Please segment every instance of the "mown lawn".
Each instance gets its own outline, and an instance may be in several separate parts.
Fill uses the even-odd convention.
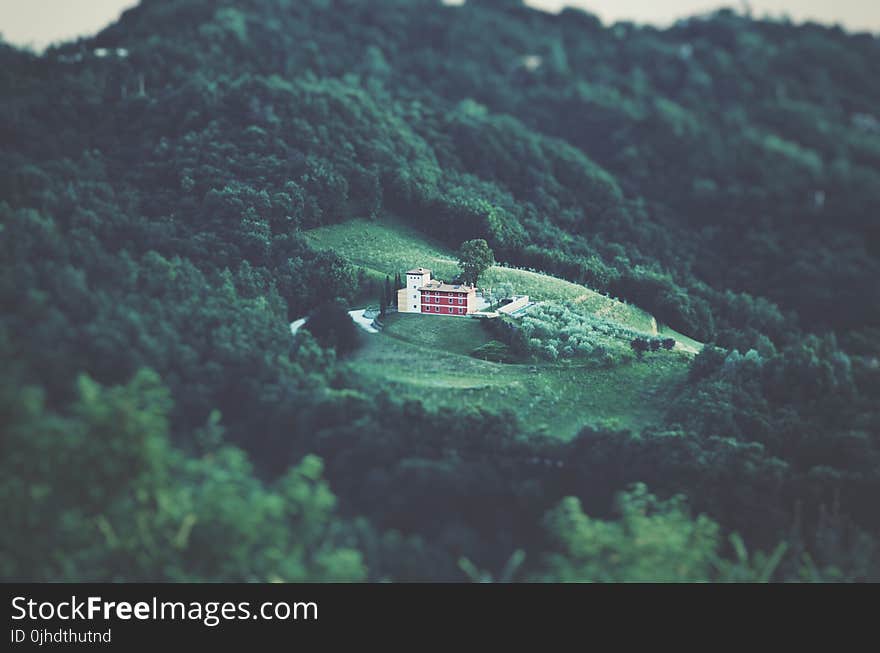
[[[584,425],[601,425],[638,430],[657,421],[687,373],[689,357],[682,352],[660,352],[648,354],[644,361],[627,362],[610,369],[594,369],[576,365],[554,364],[498,364],[474,359],[466,353],[488,340],[477,320],[468,318],[410,315],[390,315],[382,333],[364,337],[364,346],[349,359],[352,376],[356,381],[370,387],[381,385],[399,396],[422,400],[428,407],[439,408],[449,405],[481,407],[494,412],[511,410],[529,431],[566,439],[573,437]]]
[[[384,319],[383,334],[414,344],[427,346],[445,352],[466,355],[491,339],[479,320],[465,317],[434,315],[406,314],[391,314]]]
[[[318,249],[329,249],[358,267],[386,276],[415,267],[426,267],[432,270],[435,277],[450,278],[458,272],[455,258],[438,243],[433,242],[407,225],[397,222],[376,222],[360,219],[356,219],[341,223],[312,229],[305,232],[305,236],[312,246]]]

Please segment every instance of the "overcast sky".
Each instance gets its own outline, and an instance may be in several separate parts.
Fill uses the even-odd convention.
[[[40,49],[51,43],[94,33],[117,18],[123,10],[137,4],[136,0],[0,0],[0,32],[7,41]],[[724,6],[742,7],[742,3],[737,1],[717,2],[710,0],[528,0],[530,4],[555,11],[564,6],[580,6],[598,15],[606,23],[622,20],[667,24],[679,18]],[[752,0],[750,4],[754,15],[761,16],[768,13],[774,16],[788,15],[795,21],[812,20],[829,23],[839,23],[853,30],[864,30],[880,33],[880,0]]]

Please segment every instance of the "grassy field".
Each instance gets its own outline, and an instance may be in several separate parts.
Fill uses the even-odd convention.
[[[307,240],[317,249],[330,249],[361,269],[370,277],[381,281],[388,275],[393,276],[396,272],[420,266],[432,269],[434,277],[451,279],[459,270],[453,253],[402,223],[387,221],[379,222],[353,220],[345,223],[322,227],[305,232]],[[637,307],[612,299],[578,284],[551,276],[526,270],[494,266],[481,279],[480,286],[488,288],[501,283],[510,283],[516,294],[525,294],[536,300],[549,301],[568,301],[595,315],[646,333],[653,333],[653,321],[650,315]]]
[[[488,342],[490,338],[478,319],[462,317],[425,316],[418,314],[391,314],[384,319],[383,335],[421,346],[427,345],[431,348],[445,352],[462,355],[468,355],[476,348]]]
[[[399,396],[417,399],[433,408],[468,405],[493,411],[512,410],[528,431],[566,439],[571,438],[586,424],[638,430],[657,421],[687,375],[690,355],[700,344],[665,328],[660,331],[679,340],[686,351],[649,353],[643,361],[627,361],[606,369],[566,363],[510,364],[488,362],[468,356],[471,351],[491,340],[478,320],[467,318],[393,314],[386,317],[381,333],[364,337],[364,345],[349,361],[354,379],[366,387],[382,386]],[[450,279],[458,272],[454,254],[401,222],[355,220],[307,231],[305,236],[316,249],[331,249],[376,281],[413,267],[430,267],[435,277]],[[589,313],[645,333],[654,333],[654,321],[648,313],[569,281],[530,271],[496,266],[486,272],[480,284],[484,289],[500,283],[510,283],[518,294],[526,294],[538,301],[571,302]]]
[[[383,332],[363,338],[365,345],[353,355],[350,365],[356,381],[370,387],[381,385],[400,396],[418,399],[433,408],[466,404],[494,411],[512,410],[529,431],[566,439],[573,437],[584,425],[601,425],[638,430],[656,421],[687,374],[689,356],[681,352],[659,352],[647,355],[644,361],[625,363],[610,369],[595,369],[563,364],[498,364],[470,358],[467,353],[488,339],[478,321],[472,319],[393,314],[387,317]]]

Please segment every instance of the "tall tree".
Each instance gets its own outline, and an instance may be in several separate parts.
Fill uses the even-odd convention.
[[[476,286],[480,276],[490,267],[495,263],[494,255],[485,239],[475,239],[463,242],[459,250],[458,263],[461,270],[461,276],[463,281],[468,284]]]
[[[393,302],[394,296],[394,292],[391,286],[390,277],[386,274],[384,289],[384,302],[385,306],[391,306]]]

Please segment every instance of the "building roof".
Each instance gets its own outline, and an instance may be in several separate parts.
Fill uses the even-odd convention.
[[[432,270],[420,267],[419,268],[415,268],[407,271],[406,274],[416,274],[420,275],[427,274],[431,275],[431,271]]]
[[[436,279],[430,281],[419,288],[420,291],[469,293],[475,289],[474,287],[466,284],[448,284]]]

